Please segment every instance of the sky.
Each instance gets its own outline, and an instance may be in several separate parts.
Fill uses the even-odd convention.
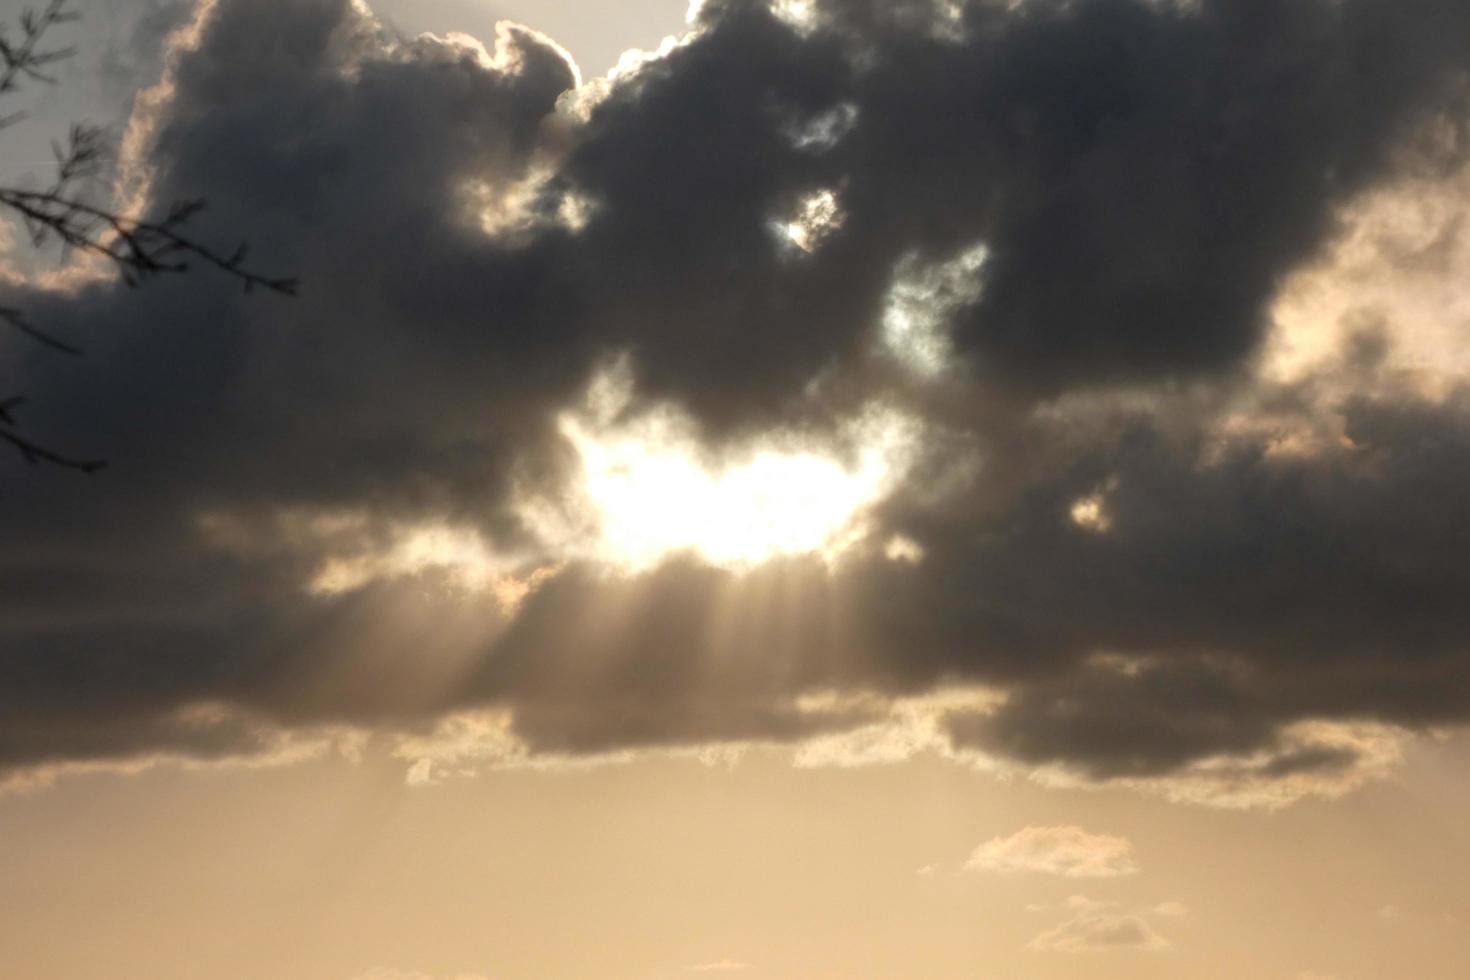
[[[0,331],[0,399],[25,395],[0,421],[0,682],[0,975],[25,980],[510,980],[514,978],[867,978],[1461,980],[1470,966],[1470,736],[1470,520],[1470,279],[1470,10],[1459,0],[647,0],[621,4],[564,0],[114,0],[53,31],[75,55],[1,98],[28,115],[1,131],[0,206],[48,180],[48,142],[80,118],[105,126],[111,152],[100,172],[66,192],[147,221],[197,198],[186,234],[263,277],[298,281],[289,297],[204,265],[129,286],[111,266],[0,224],[0,306],[84,351],[72,357],[17,330]],[[9,452],[21,439],[108,466],[86,475]]]

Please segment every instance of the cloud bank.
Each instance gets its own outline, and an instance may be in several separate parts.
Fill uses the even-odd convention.
[[[94,276],[57,288],[7,274],[0,300],[90,350],[80,364],[0,337],[2,390],[33,393],[35,436],[112,456],[105,479],[15,470],[0,519],[0,773],[255,754],[263,736],[333,728],[417,738],[487,711],[515,757],[604,757],[624,751],[758,743],[819,745],[828,759],[891,760],[930,749],[1077,782],[1120,781],[1199,801],[1280,800],[1352,786],[1389,765],[1402,737],[1467,718],[1470,395],[1462,366],[1438,357],[1470,324],[1463,283],[1469,11],[1458,0],[875,2],[822,0],[800,15],[753,0],[709,0],[680,42],[608,79],[583,82],[563,51],[533,29],[503,24],[496,38],[398,37],[348,0],[212,0],[170,39],[163,81],[136,100],[118,192],[148,210],[194,195],[210,201],[200,234],[239,235],[306,285],[298,301],[237,295],[201,274],[135,291]],[[658,498],[679,534],[656,536],[635,562],[596,546],[613,511],[589,501],[589,444],[577,432],[636,442],[613,470],[666,465],[657,440],[708,475],[772,472],[789,497],[816,472],[843,514],[794,550],[698,547],[722,514]],[[949,689],[992,691],[982,707],[944,700]]]

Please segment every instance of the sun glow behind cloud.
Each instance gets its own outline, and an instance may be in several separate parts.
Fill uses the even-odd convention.
[[[544,535],[572,554],[600,559],[630,570],[647,569],[673,553],[688,552],[723,568],[744,569],[778,556],[820,553],[831,560],[866,535],[865,512],[884,497],[904,472],[907,449],[916,436],[915,423],[896,412],[875,408],[847,424],[840,436],[847,453],[778,433],[726,458],[710,459],[702,452],[688,420],[672,408],[658,408],[630,421],[610,422],[617,412],[608,408],[621,398],[616,379],[595,386],[587,411],[563,415],[560,430],[575,449],[581,465],[580,482],[570,508],[532,508],[533,522]]]
[[[433,577],[436,590],[492,596],[509,613],[568,561],[589,561],[630,574],[647,571],[673,555],[688,554],[730,571],[742,572],[779,556],[818,555],[830,562],[870,536],[869,512],[904,478],[922,429],[914,419],[888,407],[873,406],[821,437],[789,432],[769,432],[733,452],[713,455],[702,446],[690,418],[666,404],[627,417],[631,389],[625,372],[614,369],[596,379],[582,408],[562,414],[558,426],[577,458],[566,482],[525,492],[513,506],[540,544],[506,547],[473,525],[444,519],[407,523],[376,519],[370,511],[291,509],[260,517],[213,510],[198,517],[199,531],[212,547],[243,558],[290,551],[311,557],[311,572],[301,585],[311,595],[330,597],[356,592],[375,583]],[[892,536],[882,544],[889,560],[919,563],[924,551],[908,539]]]

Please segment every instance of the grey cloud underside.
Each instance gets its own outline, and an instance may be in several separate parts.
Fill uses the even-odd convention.
[[[1202,467],[1224,394],[1159,412],[1113,407],[1059,422],[1034,410],[1059,397],[1143,384],[1236,391],[1259,344],[1275,289],[1332,238],[1336,207],[1385,180],[1462,163],[1470,9],[1452,0],[1337,0],[969,4],[955,25],[924,3],[824,3],[811,30],[797,30],[754,2],[710,2],[695,39],[616,87],[582,125],[555,109],[574,77],[560,55],[528,32],[512,32],[501,69],[434,39],[392,42],[344,1],[222,0],[196,51],[185,54],[151,149],[155,201],[207,196],[200,232],[244,234],[258,258],[302,277],[300,300],[241,295],[202,274],[133,291],[97,284],[65,298],[6,287],[6,299],[90,350],[79,364],[3,337],[2,388],[36,392],[32,431],[58,445],[90,444],[116,460],[104,479],[13,472],[0,522],[0,767],[173,752],[211,757],[251,746],[259,731],[178,720],[197,701],[236,704],[285,724],[416,725],[459,706],[505,704],[533,747],[573,752],[730,739],[792,739],[869,720],[862,710],[814,715],[796,701],[815,690],[917,693],[948,682],[988,682],[1014,692],[996,715],[950,719],[955,743],[1106,776],[1164,773],[1209,754],[1268,748],[1299,717],[1375,718],[1413,725],[1462,721],[1470,710],[1465,495],[1470,488],[1470,392],[1431,402],[1394,385],[1344,407],[1352,450],[1280,457],[1246,436]],[[933,445],[879,519],[926,550],[917,566],[862,552],[830,571],[816,560],[779,559],[742,577],[683,558],[633,578],[574,563],[545,582],[510,619],[486,600],[442,593],[426,574],[329,597],[304,594],[312,557],[261,536],[249,550],[220,550],[200,529],[203,514],[231,513],[248,525],[294,509],[368,513],[362,537],[414,519],[473,524],[505,548],[531,541],[508,504],[513,486],[558,487],[573,460],[553,423],[608,358],[628,351],[639,399],[683,405],[715,446],[776,424],[822,429],[868,399],[885,398],[931,418]],[[982,240],[990,250],[978,298],[952,315],[957,371],[929,385],[900,372],[877,340],[885,293],[904,256],[939,262]],[[547,220],[490,237],[466,208],[469,182],[505,187],[550,166],[536,209],[550,216],[568,194],[593,203],[578,232]],[[793,256],[769,224],[823,187],[839,189],[846,220],[810,255]],[[958,444],[985,460],[967,489],[935,505],[926,481]],[[792,132],[847,104],[856,122],[835,144],[794,142]],[[1111,479],[1106,535],[1069,520],[1070,503]],[[1310,415],[1305,392],[1280,390],[1276,410]],[[1282,758],[1284,770],[1346,764],[1321,755]],[[1098,664],[1098,652],[1136,658],[1129,672]],[[1453,124],[1451,139],[1417,140],[1434,121]]]

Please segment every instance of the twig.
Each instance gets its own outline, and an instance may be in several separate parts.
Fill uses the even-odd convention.
[[[10,307],[0,307],[0,319],[14,328],[46,346],[71,355],[79,355],[83,352],[78,348],[58,339],[28,323],[20,311]]]
[[[20,452],[24,459],[33,466],[45,463],[79,471],[85,474],[91,474],[105,467],[108,462],[99,459],[87,460],[65,456],[32,441],[21,435],[14,429],[15,421],[13,410],[25,402],[25,397],[15,396],[0,402],[0,440],[7,442]]]
[[[17,89],[22,78],[53,84],[55,79],[40,70],[45,66],[69,58],[75,51],[70,47],[42,51],[39,46],[44,34],[55,25],[77,20],[79,15],[65,9],[67,0],[51,0],[41,13],[28,9],[22,12],[20,23],[22,38],[17,42],[12,42],[0,26],[0,83],[0,95]],[[16,115],[0,121],[0,125],[7,125],[20,117]]]
[[[160,274],[188,272],[190,260],[199,261],[241,281],[247,293],[257,287],[287,295],[297,294],[296,278],[262,276],[246,267],[247,248],[243,243],[228,257],[183,234],[184,225],[204,207],[202,200],[175,204],[163,218],[151,222],[131,217],[85,202],[77,186],[99,174],[108,156],[107,135],[99,128],[74,124],[64,144],[52,144],[57,174],[49,187],[39,191],[0,186],[0,209],[7,209],[22,218],[36,247],[42,247],[54,236],[65,249],[75,249],[111,262],[129,287]],[[42,40],[49,28],[79,19],[67,6],[69,0],[49,0],[40,12],[27,8],[19,18],[20,38],[13,41],[5,26],[0,24],[0,97],[18,90],[23,80],[55,83],[45,68],[74,54],[73,47],[43,49]],[[45,463],[92,473],[106,465],[103,460],[84,460],[57,453],[20,434],[13,412],[25,399],[16,397],[0,402],[0,436],[33,465]],[[18,308],[0,307],[0,321],[45,346],[74,356],[82,350],[32,325]],[[0,130],[23,117],[24,112],[0,116]]]
[[[0,186],[0,204],[22,215],[33,228],[33,235],[39,243],[52,234],[66,246],[113,261],[129,286],[156,275],[189,271],[188,257],[196,258],[241,281],[247,293],[257,286],[285,295],[296,295],[299,280],[289,277],[267,277],[251,271],[243,265],[249,251],[243,243],[228,257],[181,234],[178,229],[205,206],[201,200],[177,203],[161,221],[153,222],[129,218],[65,195],[49,191],[28,191]]]

